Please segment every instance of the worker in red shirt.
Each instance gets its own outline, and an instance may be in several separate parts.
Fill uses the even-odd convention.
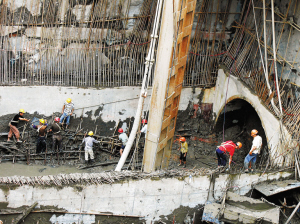
[[[218,168],[223,167],[225,167],[227,162],[226,153],[228,152],[230,157],[229,160],[229,169],[231,164],[233,155],[235,151],[235,149],[239,149],[242,147],[242,143],[240,142],[235,143],[232,141],[228,141],[221,143],[221,145],[217,147],[216,152],[216,153],[218,160]]]

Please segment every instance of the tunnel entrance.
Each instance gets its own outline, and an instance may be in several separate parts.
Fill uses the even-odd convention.
[[[240,166],[242,166],[244,159],[250,150],[252,145],[252,141],[253,139],[250,134],[252,129],[258,129],[258,135],[262,137],[263,143],[261,152],[256,163],[256,168],[264,168],[269,156],[268,157],[269,152],[265,133],[260,119],[257,113],[250,103],[244,100],[240,99],[235,99],[226,104],[226,108],[224,106],[222,113],[219,116],[217,121],[215,125],[215,132],[218,136],[218,139],[222,141],[224,136],[224,141],[231,140],[235,142],[240,141],[244,146],[239,150],[236,151],[233,160]],[[224,115],[224,110],[226,109],[225,116]]]

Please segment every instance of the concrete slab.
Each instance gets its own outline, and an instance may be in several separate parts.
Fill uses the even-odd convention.
[[[221,209],[223,205],[211,202],[207,202],[204,209],[202,220],[210,222],[217,224],[221,223],[223,221],[229,223],[242,223],[253,224],[260,220],[266,223],[270,223],[279,224],[279,219],[280,209],[270,204],[254,199],[236,194],[232,192],[227,192],[227,194],[225,202],[225,206],[224,210]]]
[[[286,191],[300,187],[300,182],[298,182],[294,180],[286,180],[284,181],[276,181],[269,183],[262,183],[257,185],[253,188],[257,190],[266,196],[270,196],[273,195]]]

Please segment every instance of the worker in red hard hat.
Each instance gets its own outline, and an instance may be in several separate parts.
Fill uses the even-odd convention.
[[[177,165],[180,166],[182,165],[182,161],[184,165],[184,169],[186,166],[186,160],[188,149],[188,145],[186,141],[185,137],[181,137],[179,138],[180,144],[180,148],[177,150],[180,150],[180,163]]]
[[[216,153],[218,160],[218,168],[223,167],[225,167],[227,163],[226,153],[228,152],[230,157],[229,158],[229,167],[228,167],[230,170],[230,166],[232,162],[232,158],[234,153],[236,149],[240,149],[242,147],[242,143],[240,142],[235,143],[232,141],[227,141],[222,143],[221,144],[221,145],[217,147],[216,152]]]
[[[141,123],[142,123],[142,130],[141,128],[140,133],[145,134],[146,136],[147,130],[147,120],[145,119],[143,119]]]
[[[49,132],[53,131],[52,142],[52,152],[53,152],[57,151],[54,149],[58,148],[59,153],[60,152],[64,151],[62,149],[62,140],[61,129],[60,118],[58,117],[57,116],[54,120],[54,122],[50,128]]]
[[[9,123],[10,130],[9,130],[7,142],[8,142],[12,141],[10,139],[13,135],[14,134],[18,143],[23,142],[19,140],[20,136],[19,130],[18,130],[17,126],[20,120],[21,121],[25,121],[29,122],[30,120],[23,117],[24,112],[25,113],[24,109],[20,109],[18,114],[16,114],[12,120]]]
[[[122,145],[120,150],[120,154],[122,157],[123,152],[128,141],[128,137],[126,133],[125,134],[122,128],[119,128],[118,130],[119,136],[119,140],[123,141],[122,142]]]
[[[260,155],[260,151],[262,146],[262,138],[258,135],[258,131],[255,129],[254,128],[251,132],[251,136],[253,137],[252,145],[251,149],[248,154],[245,158],[244,163],[245,173],[248,173],[249,171],[248,169],[250,168],[249,165],[250,162],[251,164],[251,169],[252,167],[251,172],[254,172],[256,167],[255,166],[256,160],[259,153]]]

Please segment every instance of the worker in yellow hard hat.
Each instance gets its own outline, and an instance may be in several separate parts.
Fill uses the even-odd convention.
[[[93,137],[94,133],[91,131],[88,132],[88,137],[84,138],[82,142],[83,143],[85,143],[85,163],[87,164],[89,161],[88,156],[90,155],[91,162],[93,163],[94,161],[94,156],[92,146],[93,148],[93,143],[99,143],[99,141],[95,140]],[[86,137],[86,134],[85,135]]]
[[[62,116],[60,118],[60,123],[62,124],[64,120],[65,118],[66,120],[66,128],[67,128],[70,122],[70,116],[73,114],[74,110],[74,105],[71,99],[69,97],[64,104],[62,110]]]
[[[47,120],[41,119],[39,121],[39,125],[32,125],[34,129],[37,129],[38,135],[38,137],[36,149],[36,153],[42,153],[46,151],[46,129],[48,125],[46,121]]]
[[[9,123],[10,130],[8,134],[8,138],[7,140],[8,142],[12,141],[10,139],[13,135],[13,133],[16,137],[18,143],[23,141],[21,141],[19,140],[20,136],[19,130],[18,130],[17,126],[20,120],[21,121],[25,121],[29,122],[30,120],[31,119],[27,119],[23,117],[24,113],[25,113],[24,109],[20,109],[18,115],[17,113],[14,117]]]

